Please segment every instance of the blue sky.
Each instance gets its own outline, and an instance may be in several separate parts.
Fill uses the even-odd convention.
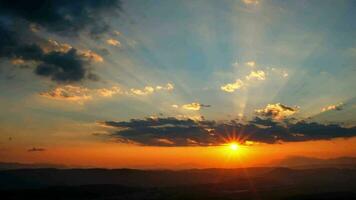
[[[197,119],[200,115],[212,120],[251,119],[262,109],[268,109],[268,104],[273,105],[282,104],[294,110],[288,116],[324,123],[338,122],[348,126],[355,126],[356,90],[354,89],[356,78],[356,17],[354,1],[278,1],[258,0],[226,1],[132,1],[122,1],[121,10],[117,14],[103,14],[99,16],[109,25],[109,29],[96,38],[89,35],[84,30],[75,37],[51,31],[41,24],[31,23],[27,30],[36,41],[41,40],[56,51],[65,44],[78,49],[79,54],[85,57],[84,52],[89,50],[102,58],[101,62],[92,59],[88,68],[100,78],[96,81],[86,80],[63,82],[54,81],[49,78],[33,73],[34,67],[32,61],[24,60],[27,67],[21,67],[24,63],[14,64],[14,58],[1,57],[0,70],[0,117],[3,131],[9,135],[20,127],[44,134],[54,127],[69,123],[73,128],[77,123],[94,124],[100,121],[140,119],[147,117],[172,117]],[[224,91],[223,87],[229,84],[235,85],[233,91]],[[113,92],[110,96],[101,95],[102,89]],[[62,89],[66,95],[53,92],[57,88]],[[76,92],[70,91],[69,84]],[[31,27],[39,28],[34,31]]]

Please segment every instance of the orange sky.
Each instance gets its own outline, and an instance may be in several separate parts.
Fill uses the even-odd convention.
[[[259,144],[251,146],[239,146],[238,151],[232,151],[228,146],[214,147],[145,147],[119,144],[112,142],[96,142],[78,143],[77,145],[65,146],[60,145],[52,147],[42,152],[28,152],[24,149],[15,145],[9,145],[0,152],[1,161],[12,162],[37,163],[43,163],[64,164],[69,166],[118,168],[123,167],[146,168],[188,168],[197,167],[201,168],[212,167],[246,167],[265,164],[275,160],[283,158],[287,156],[297,155],[324,158],[329,158],[341,156],[356,156],[355,137],[350,139],[336,139],[328,141],[320,141],[300,142],[266,145],[268,144]]]

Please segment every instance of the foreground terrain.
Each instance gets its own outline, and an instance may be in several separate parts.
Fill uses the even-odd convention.
[[[225,169],[200,169],[173,171],[167,170],[102,169],[27,169],[5,170],[0,171],[0,190],[2,199],[133,199],[150,199],[154,200],[167,199],[271,199],[301,200],[330,199],[340,200],[345,199],[356,199],[356,169],[323,168],[315,169],[302,169],[272,168]]]

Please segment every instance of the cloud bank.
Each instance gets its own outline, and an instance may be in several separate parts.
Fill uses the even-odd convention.
[[[282,121],[278,121],[271,118],[266,118],[256,117],[252,120],[245,123],[239,122],[234,120],[223,122],[202,119],[198,120],[186,119],[179,119],[172,116],[167,118],[157,118],[135,119],[128,121],[105,121],[101,123],[106,126],[115,129],[108,134],[112,138],[120,142],[149,146],[212,146],[225,144],[228,138],[236,137],[241,144],[247,144],[253,142],[274,144],[272,143],[291,142],[318,140],[327,140],[335,138],[346,138],[356,136],[356,127],[343,127],[337,124],[323,124],[315,122],[307,122],[302,120],[292,123],[287,120]]]

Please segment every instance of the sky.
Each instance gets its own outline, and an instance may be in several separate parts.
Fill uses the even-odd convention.
[[[223,1],[205,0],[186,1],[170,0],[106,0],[102,1],[86,0],[28,1],[0,1],[0,162],[51,163],[73,166],[158,168],[211,167],[232,167],[261,165],[284,157],[296,155],[325,158],[344,156],[356,156],[356,43],[356,2],[349,0],[332,1],[326,0],[300,1],[246,0]],[[230,149],[229,143],[237,143],[238,149]]]

